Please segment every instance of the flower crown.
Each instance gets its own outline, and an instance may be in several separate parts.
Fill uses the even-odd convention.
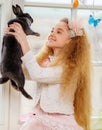
[[[81,20],[79,21],[69,21],[69,25],[68,23],[69,27],[69,28],[68,32],[70,36],[70,38],[72,38],[78,36],[83,36],[84,34],[83,30],[82,21]]]

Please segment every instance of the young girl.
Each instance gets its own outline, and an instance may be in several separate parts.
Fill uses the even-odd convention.
[[[48,35],[48,40],[46,44],[42,48],[36,56],[34,56],[31,50],[27,41],[26,36],[21,26],[17,23],[12,24],[7,30],[8,34],[14,35],[21,45],[24,56],[21,58],[27,69],[29,73],[32,80],[36,81],[38,85],[33,97],[34,101],[34,109],[32,113],[30,113],[29,117],[22,126],[20,130],[90,130],[90,47],[83,27],[79,26],[75,21],[71,23],[67,18],[63,18],[65,19],[60,20],[58,24],[53,28],[49,36]],[[15,30],[15,32],[8,32],[11,28]]]

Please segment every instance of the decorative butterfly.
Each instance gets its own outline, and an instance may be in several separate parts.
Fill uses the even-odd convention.
[[[93,25],[95,27],[98,25],[101,20],[100,18],[96,19],[91,15],[90,14],[89,19],[88,21],[89,25]]]
[[[79,0],[74,0],[72,4],[73,7],[75,8],[79,6]]]

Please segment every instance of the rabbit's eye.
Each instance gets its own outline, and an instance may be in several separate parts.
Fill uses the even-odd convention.
[[[30,18],[31,16],[27,13],[26,12],[25,16]]]

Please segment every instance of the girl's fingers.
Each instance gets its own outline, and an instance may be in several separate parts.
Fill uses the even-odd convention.
[[[6,33],[8,34],[10,32],[10,28],[8,27],[5,32]]]
[[[8,26],[11,27],[16,30],[21,30],[22,28],[20,24],[15,22],[12,24]]]
[[[9,28],[7,28],[5,32],[8,32],[9,30]]]
[[[12,26],[8,27],[5,32],[6,34],[10,34],[16,36],[17,34],[17,30],[14,26],[13,24]],[[10,31],[12,28],[14,31],[15,32]]]
[[[12,23],[9,27],[10,29],[14,29],[16,31],[19,29],[18,26],[17,26],[13,24]]]
[[[15,29],[17,29],[21,31],[22,30],[23,30],[21,25],[18,23],[14,22],[13,27],[14,25]]]
[[[24,39],[25,41],[26,35],[22,28],[20,24],[16,23],[14,23],[10,25],[9,26],[6,31],[5,33],[8,34],[14,35],[16,39],[20,42],[22,42],[22,39]],[[10,31],[11,29],[15,31],[14,32]]]
[[[19,23],[15,22],[14,21],[14,25],[19,27],[22,28],[22,27]]]
[[[15,36],[16,35],[15,32],[11,32],[6,30],[5,34],[6,32],[6,34],[10,34]]]

